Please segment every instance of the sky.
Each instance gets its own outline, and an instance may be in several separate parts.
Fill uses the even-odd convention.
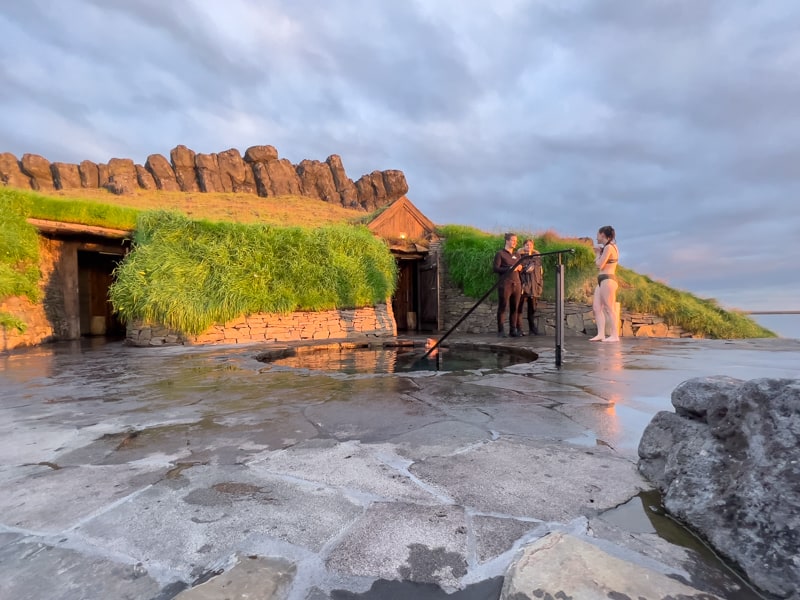
[[[0,0],[0,152],[39,154],[54,163],[132,158],[137,164],[182,144],[203,154],[270,144],[293,163],[338,154],[353,181],[374,170],[400,169],[406,175],[409,199],[437,225],[464,224],[497,234],[509,230],[594,238],[600,226],[615,227],[622,265],[674,287],[742,310],[800,310],[800,3],[795,0],[651,0],[646,2],[595,0],[330,0]]]

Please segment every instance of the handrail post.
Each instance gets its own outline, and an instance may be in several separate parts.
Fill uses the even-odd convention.
[[[500,282],[512,272],[520,264],[527,260],[531,260],[532,257],[527,255],[520,258],[507,272],[502,274],[494,285],[486,291],[480,299],[463,315],[458,319],[456,323],[423,354],[415,363],[424,359],[434,351],[491,293],[499,286]],[[545,252],[533,255],[533,257],[540,257],[554,254],[558,256],[558,265],[556,271],[556,293],[558,298],[560,293],[562,307],[561,312],[563,315],[563,266],[561,263],[561,254],[566,253],[574,254],[574,248]],[[556,365],[560,367],[560,346],[558,342],[559,336],[559,324],[557,317],[556,330],[557,348]],[[563,332],[561,332],[561,345],[563,345]],[[561,281],[559,293],[559,281]],[[439,365],[437,359],[437,371]],[[558,301],[556,311],[558,312]]]
[[[564,266],[562,263],[561,254],[559,254],[555,275],[555,293],[556,297],[555,314],[555,367],[561,367],[562,361],[562,351],[564,340],[564,329],[563,325],[564,317]]]

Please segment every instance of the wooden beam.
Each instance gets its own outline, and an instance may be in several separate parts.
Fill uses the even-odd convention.
[[[110,255],[124,256],[130,249],[129,243],[124,246],[120,244],[115,246],[108,244],[103,244],[88,242],[78,243],[78,251],[86,251],[95,252]]]
[[[72,235],[91,235],[113,239],[124,239],[132,237],[132,231],[73,223],[69,223],[39,219],[28,218],[27,222],[35,226],[40,232],[53,234]]]

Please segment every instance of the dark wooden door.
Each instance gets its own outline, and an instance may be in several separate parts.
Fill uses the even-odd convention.
[[[392,306],[398,331],[415,331],[417,326],[414,303],[415,295],[415,261],[407,260],[398,260],[398,281],[396,290],[392,302]]]
[[[419,310],[418,327],[420,331],[440,331],[439,319],[440,305],[440,290],[438,264],[435,256],[430,254],[418,263],[419,274],[418,279],[419,283],[418,294],[419,300],[418,304]]]

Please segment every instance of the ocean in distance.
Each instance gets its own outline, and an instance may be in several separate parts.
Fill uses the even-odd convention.
[[[762,326],[772,331],[782,338],[800,339],[800,314],[751,314],[750,317]]]

